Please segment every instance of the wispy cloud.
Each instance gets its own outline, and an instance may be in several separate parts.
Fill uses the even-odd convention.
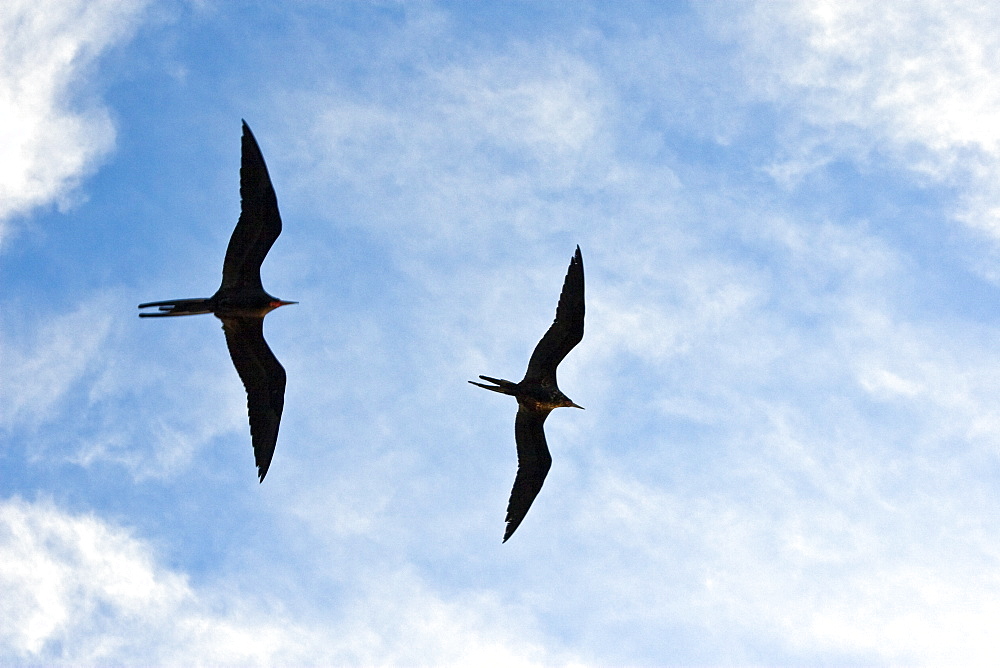
[[[0,400],[5,406],[0,425],[9,428],[18,423],[36,425],[52,412],[57,403],[72,389],[85,374],[94,372],[100,365],[99,351],[105,345],[111,329],[111,319],[107,312],[110,302],[107,297],[95,297],[72,312],[46,320],[25,321],[22,313],[8,313],[7,323],[17,320],[19,326],[15,328],[8,324],[0,330],[0,344],[5,350],[5,381],[0,387]]]
[[[312,206],[325,203],[320,183],[333,195],[326,209],[363,222],[366,230],[393,240],[393,244],[426,252],[429,244],[453,254],[457,243],[481,254],[483,245],[507,238],[538,239],[557,230],[575,226],[551,200],[553,193],[604,178],[599,160],[607,152],[605,92],[589,67],[577,57],[553,50],[540,53],[528,49],[512,54],[482,56],[471,64],[444,63],[426,68],[392,99],[361,99],[338,92],[291,91],[288,95],[309,109],[308,134],[294,133],[294,173],[310,181],[292,186],[313,193]],[[380,200],[378,209],[351,210],[357,197],[344,198],[345,192],[365,193]]]
[[[789,1],[744,3],[737,12],[708,10],[718,31],[735,39],[746,50],[745,73],[756,93],[797,115],[804,126],[786,128],[786,146],[769,170],[778,180],[791,185],[816,168],[843,157],[865,163],[881,153],[931,180],[956,186],[960,197],[952,213],[955,218],[1000,239],[1000,193],[993,178],[1000,164],[1000,133],[994,121],[1000,111],[1000,92],[996,90],[999,12],[993,3],[971,0],[953,3],[929,1],[873,4],[861,2],[816,3]]]
[[[995,655],[988,630],[1000,581],[988,575],[995,568],[1000,542],[987,530],[999,513],[992,502],[997,451],[998,359],[989,331],[939,314],[913,319],[891,296],[913,278],[903,254],[859,229],[772,220],[750,244],[782,260],[734,265],[699,276],[690,255],[671,256],[671,264],[683,268],[668,282],[683,307],[661,311],[627,308],[636,295],[597,305],[585,367],[600,377],[629,378],[644,389],[630,392],[615,382],[608,388],[628,404],[587,408],[609,412],[573,440],[616,445],[596,453],[572,452],[576,466],[592,473],[567,480],[559,510],[581,519],[573,531],[594,561],[591,571],[622,576],[595,579],[594,586],[632,607],[625,616],[668,631],[682,625],[767,639],[771,651],[743,644],[727,660],[754,663],[780,645],[786,658],[818,650],[847,663],[895,662],[988,664]],[[748,295],[724,308],[704,295],[719,294],[727,276]],[[615,341],[631,341],[625,352]]]

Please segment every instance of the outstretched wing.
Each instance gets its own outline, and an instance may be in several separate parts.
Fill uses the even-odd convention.
[[[583,338],[585,309],[584,290],[584,272],[581,252],[578,245],[575,254],[570,263],[565,279],[557,308],[555,320],[534,349],[523,381],[537,382],[546,385],[556,385],[556,368],[572,348],[576,346]]]
[[[544,434],[543,424],[549,412],[528,411],[519,407],[515,422],[515,434],[518,458],[518,469],[509,501],[505,520],[507,524],[503,540],[504,543],[512,535],[524,518],[534,500],[542,487],[552,462]]]
[[[244,121],[243,125],[240,178],[241,214],[228,246],[223,267],[222,291],[245,288],[263,291],[260,275],[260,267],[266,255],[281,232],[282,226],[274,190],[260,149],[250,129]]]
[[[263,318],[224,318],[223,323],[228,349],[235,367],[246,389],[250,428],[256,464],[260,481],[264,479],[272,459],[283,409],[286,375],[285,371],[268,346],[263,335]]]

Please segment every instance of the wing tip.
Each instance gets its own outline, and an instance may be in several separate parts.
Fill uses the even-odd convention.
[[[245,120],[241,119],[242,129],[242,135],[244,139],[250,139],[254,145],[257,145],[257,141],[254,134]],[[258,153],[260,150],[258,144]]]
[[[519,518],[509,517],[505,519],[506,525],[504,535],[502,540],[502,544],[507,542],[519,527],[525,517],[523,516]]]
[[[255,446],[255,460],[259,480],[259,484],[262,483],[268,472],[273,459],[273,447],[272,450],[271,457],[267,457],[265,462],[261,460],[264,458],[257,458],[257,450]]]

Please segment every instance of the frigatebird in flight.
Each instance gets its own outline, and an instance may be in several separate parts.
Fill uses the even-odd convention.
[[[584,272],[581,252],[578,245],[566,275],[557,308],[555,320],[535,348],[530,358],[524,378],[519,383],[483,376],[478,376],[494,385],[469,382],[482,388],[517,397],[518,407],[515,422],[515,436],[518,458],[518,468],[505,518],[506,526],[503,542],[507,541],[522,521],[541,488],[551,465],[551,458],[546,442],[543,425],[550,412],[557,407],[581,407],[574,403],[558,389],[556,376],[557,366],[582,339],[584,331]]]
[[[273,457],[283,407],[286,378],[285,370],[269,348],[263,336],[263,319],[271,311],[281,306],[297,303],[277,299],[263,290],[259,268],[282,229],[275,193],[260,149],[249,127],[243,120],[240,178],[241,214],[226,251],[221,288],[211,297],[142,303],[139,308],[158,307],[158,312],[139,313],[140,317],[165,317],[212,313],[221,320],[231,358],[247,392],[250,429],[259,479],[263,481]]]

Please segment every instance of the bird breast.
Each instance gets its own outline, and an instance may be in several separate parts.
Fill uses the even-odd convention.
[[[517,396],[518,404],[526,410],[532,412],[548,412],[563,405],[559,400],[554,397]]]

